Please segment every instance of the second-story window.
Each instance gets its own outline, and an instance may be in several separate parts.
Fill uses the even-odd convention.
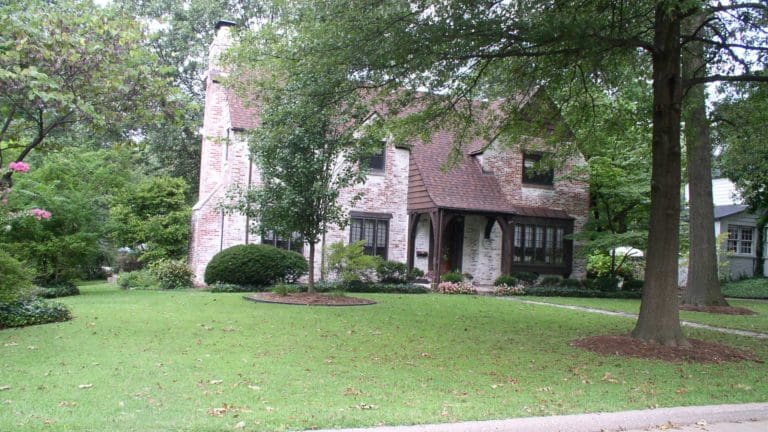
[[[554,170],[541,165],[542,155],[535,153],[525,153],[523,156],[523,183],[539,185],[553,185],[554,181]]]
[[[382,147],[376,152],[370,155],[371,156],[364,157],[361,161],[368,169],[370,173],[379,174],[383,174],[385,171],[385,157],[386,151],[385,145],[386,144],[382,143]]]

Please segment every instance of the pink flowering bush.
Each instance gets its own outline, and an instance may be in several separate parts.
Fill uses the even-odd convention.
[[[51,218],[52,214],[48,211],[43,209],[38,208],[34,208],[29,211],[30,214],[38,220],[42,220],[43,219],[47,220]]]
[[[504,296],[525,295],[525,287],[521,282],[516,285],[512,285],[502,284],[495,286],[494,291],[494,296]]]
[[[17,162],[11,162],[9,165],[9,170],[14,172],[21,173],[25,173],[29,171],[29,165],[26,163],[19,161]]]
[[[439,283],[436,289],[436,292],[444,294],[476,294],[477,290],[471,282],[462,281],[460,282],[443,282]]]

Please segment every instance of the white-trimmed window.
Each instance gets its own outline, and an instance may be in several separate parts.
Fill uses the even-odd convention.
[[[727,251],[738,254],[752,255],[754,251],[754,247],[753,243],[755,238],[754,233],[755,228],[750,226],[734,225],[728,225]]]

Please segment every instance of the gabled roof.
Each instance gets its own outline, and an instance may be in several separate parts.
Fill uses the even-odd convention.
[[[573,219],[565,211],[540,207],[528,207],[511,204],[505,197],[497,180],[492,174],[484,174],[476,159],[469,155],[484,144],[479,138],[469,144],[461,159],[447,170],[442,169],[453,147],[454,137],[452,133],[447,131],[440,131],[432,134],[430,142],[424,142],[420,140],[413,145],[411,162],[415,164],[431,201],[435,207],[449,209],[468,211],[507,214],[535,217],[565,219]],[[427,209],[423,206],[410,209]]]
[[[408,203],[409,210],[418,210],[432,208],[441,208],[454,210],[517,215],[522,216],[562,219],[573,219],[565,211],[540,207],[528,207],[511,204],[505,197],[497,180],[493,175],[483,173],[476,158],[471,155],[481,153],[487,146],[487,142],[478,137],[465,145],[462,158],[447,170],[443,168],[454,145],[455,137],[453,132],[442,130],[432,134],[428,143],[416,138],[411,144],[411,167]],[[244,130],[256,128],[261,120],[254,102],[245,102],[230,88],[226,92],[232,128]],[[520,108],[530,103],[532,95],[518,97],[514,102]],[[405,114],[414,112],[420,104],[418,102],[404,109]],[[386,114],[386,106],[382,106],[380,110],[376,110],[376,115]],[[489,103],[491,110],[496,110],[501,102]]]
[[[721,206],[714,206],[714,217],[716,221],[723,218],[741,213],[748,209],[748,205],[725,205]]]

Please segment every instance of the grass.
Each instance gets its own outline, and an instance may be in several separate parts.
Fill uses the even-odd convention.
[[[751,298],[768,299],[768,278],[753,278],[739,281],[726,283],[722,287],[723,294],[728,297],[741,298]]]
[[[744,307],[754,311],[757,315],[731,315],[684,311],[680,311],[680,319],[682,320],[722,327],[768,333],[768,302],[757,300],[745,300],[729,299],[729,305],[736,307]],[[628,312],[638,314],[640,306],[640,300],[630,299],[597,299],[554,297],[525,297],[525,299],[559,304],[583,306],[614,311]]]
[[[61,300],[71,307],[76,319],[63,323],[0,331],[0,404],[0,430],[115,431],[187,431],[254,430],[285,430],[441,422],[702,404],[768,401],[768,364],[743,362],[711,365],[679,364],[601,356],[569,347],[570,340],[590,335],[629,332],[632,320],[504,301],[492,297],[429,295],[359,295],[379,302],[374,306],[334,308],[259,304],[244,301],[240,294],[214,294],[203,292],[121,291],[105,285],[82,286],[82,295]],[[768,359],[768,347],[764,342],[703,331],[690,331],[692,336],[752,349],[763,359]]]

